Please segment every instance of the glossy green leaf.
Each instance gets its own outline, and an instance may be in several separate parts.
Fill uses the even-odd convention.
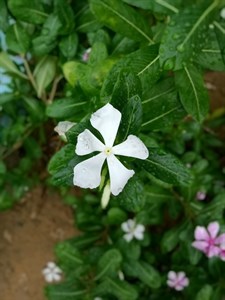
[[[96,19],[92,13],[89,6],[87,4],[79,13],[78,11],[77,22],[77,31],[82,32],[90,32],[95,31],[102,27],[102,26]]]
[[[122,140],[124,140],[131,134],[137,135],[141,127],[142,119],[142,106],[140,97],[137,95],[129,99],[129,100],[122,110],[122,117],[120,127]]]
[[[166,0],[168,1],[162,0],[151,0],[153,1],[145,0],[122,0],[125,2],[136,7],[139,7],[143,9],[148,9],[158,13],[162,13],[169,14],[178,13],[179,11],[179,5],[180,7],[181,0]]]
[[[57,14],[50,14],[43,25],[40,36],[34,38],[32,42],[33,46],[33,50],[34,54],[38,56],[42,56],[49,53],[51,51],[56,47],[57,41],[56,39],[62,26],[61,22]]]
[[[95,278],[95,280],[99,280],[99,279],[108,275],[112,275],[116,274],[119,269],[120,265],[122,261],[122,257],[119,251],[115,249],[111,249],[107,251],[106,251],[99,261],[97,270],[98,268],[97,274]]]
[[[12,15],[22,21],[34,24],[40,24],[44,23],[48,15],[46,13],[41,2],[42,1],[36,0],[31,1],[29,0],[9,0],[8,3],[9,10],[11,11]]]
[[[138,298],[138,294],[136,289],[129,283],[125,281],[121,281],[117,279],[112,279],[108,277],[108,279],[107,277],[103,283],[104,285],[104,290],[106,294],[109,294],[114,296],[119,300],[137,300]]]
[[[210,285],[204,285],[197,294],[195,300],[211,300],[214,292],[213,289],[214,288]]]
[[[62,242],[56,245],[55,249],[55,253],[59,262],[61,268],[66,271],[71,271],[73,272],[76,267],[81,265],[83,264],[83,260],[81,255],[79,251],[75,248],[73,246],[69,241],[64,241],[66,242]]]
[[[162,38],[162,42],[160,46],[160,63],[166,70],[169,69],[177,70],[182,68],[184,63],[189,63],[201,50],[204,45],[207,34],[208,27],[213,18],[215,10],[217,7],[219,1],[211,1],[207,0],[200,4],[189,7],[172,16],[170,22],[167,27]]]
[[[19,23],[15,23],[8,28],[6,36],[6,41],[7,45],[10,50],[19,54],[23,54],[26,53],[29,48],[30,44],[30,38],[26,31],[25,30]]]
[[[78,43],[78,37],[76,33],[73,33],[63,38],[62,39],[59,44],[59,46],[60,50],[63,55],[64,56],[69,60],[71,60],[75,55],[77,51]]]
[[[46,112],[47,116],[54,118],[58,118],[64,120],[67,118],[74,117],[78,114],[78,116],[80,112],[85,110],[87,106],[87,102],[83,99],[79,99],[79,101],[76,100],[78,99],[68,98],[61,98],[63,99],[58,99],[53,102],[49,105],[47,107]]]
[[[104,99],[110,99],[113,92],[114,86],[117,81],[119,72],[124,71],[131,72],[138,76],[144,86],[148,85],[148,88],[158,80],[160,75],[159,59],[158,52],[158,45],[152,45],[154,46],[145,47],[138,50],[126,56],[118,61],[113,67],[110,71],[103,85],[101,92],[101,97]]]
[[[186,111],[193,117],[200,122],[204,120],[208,112],[209,106],[209,99],[208,94],[204,86],[204,83],[202,75],[194,65],[188,65],[190,66],[185,66],[183,70],[177,71],[175,74],[175,79],[177,88],[178,88],[180,99]]]
[[[1,6],[0,15],[0,29],[4,31],[6,30],[9,25],[8,22],[8,12],[6,2],[6,0],[0,0],[0,8]]]
[[[143,105],[143,117],[142,130],[156,130],[160,129],[167,128],[184,117],[186,114],[178,98],[177,93],[175,89],[174,81],[170,79],[162,81],[145,92],[142,103]]]
[[[48,171],[52,176],[52,180],[54,184],[61,185],[59,184],[68,185],[72,185],[73,173],[73,169],[77,163],[79,163],[82,159],[82,157],[76,155],[75,153],[75,149],[74,145],[70,144],[68,144],[59,150],[51,159],[48,165]]]
[[[161,278],[159,273],[154,267],[147,263],[143,261],[139,261],[141,262],[136,262],[133,264],[133,268],[134,268],[138,278],[148,286],[151,288],[156,289],[158,289],[161,285]]]
[[[135,212],[139,212],[144,206],[145,202],[144,188],[142,183],[137,179],[136,175],[134,175],[134,177],[130,179],[121,193],[116,197],[116,201],[124,208],[129,211]]]
[[[41,97],[42,94],[48,86],[54,79],[56,74],[56,58],[54,57],[49,56],[45,56],[38,62],[34,71],[34,76],[37,87],[37,93],[38,97]]]
[[[119,73],[116,81],[114,85],[111,97],[111,104],[120,111],[122,112],[123,108],[127,105],[130,99],[134,96],[138,95],[141,97],[142,93],[141,84],[139,77],[133,73],[124,71],[123,72],[123,68],[120,73]]]
[[[90,0],[90,7],[92,11],[98,20],[100,22],[107,26],[113,30],[133,39],[139,41],[144,41],[152,44],[153,42],[151,38],[151,31],[149,26],[147,22],[144,17],[139,14],[133,9],[127,5],[118,0]]]
[[[178,185],[185,185],[190,184],[191,178],[190,170],[185,167],[176,157],[171,154],[167,153],[161,149],[157,148],[149,148],[149,157],[143,161],[139,160],[138,163],[142,167],[153,176],[161,180],[171,184]]]
[[[69,34],[73,32],[75,25],[75,16],[72,8],[71,5],[63,0],[55,0],[54,2],[55,12],[59,18],[60,22],[62,25],[59,31],[60,34]]]
[[[7,72],[13,75],[16,75],[24,79],[27,79],[27,77],[24,73],[20,72],[16,65],[11,59],[9,55],[5,52],[1,52],[0,55],[0,67],[4,69]]]
[[[61,283],[57,285],[50,285],[45,288],[45,294],[49,300],[72,300],[76,299],[77,300],[83,300],[85,295],[87,292],[87,290],[83,287],[77,286],[73,278],[73,280]]]

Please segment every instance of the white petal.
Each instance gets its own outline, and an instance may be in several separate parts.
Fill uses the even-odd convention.
[[[136,233],[142,233],[146,230],[145,229],[144,225],[140,224],[137,224],[135,230]]]
[[[100,109],[95,112],[91,117],[90,121],[93,127],[97,129],[100,132],[104,139],[105,143],[107,147],[112,147],[116,137],[119,126],[121,119],[121,113],[110,104],[108,103]]]
[[[139,231],[136,231],[135,229],[134,234],[135,238],[139,240],[143,240],[144,236],[144,233]]]
[[[109,169],[110,179],[110,183],[111,191],[114,196],[116,196],[121,192],[128,181],[134,174],[135,172],[132,170],[127,169],[114,155],[111,155],[107,157],[107,161]]]
[[[105,147],[103,143],[97,138],[87,129],[78,135],[76,148],[75,152],[79,155],[86,155],[91,153],[95,151],[103,151]]]
[[[60,136],[64,136],[65,138],[65,133],[76,124],[76,123],[68,121],[62,121],[57,124],[58,125],[54,128],[54,132],[55,130]]]
[[[48,262],[47,265],[48,268],[52,269],[56,266],[55,262]]]
[[[51,272],[49,275],[48,273],[45,277],[45,280],[50,283],[54,281],[53,275]]]
[[[135,225],[135,221],[131,219],[130,219],[125,222],[121,224],[121,227],[124,232],[129,232],[133,229]]]
[[[56,281],[60,281],[61,279],[61,275],[59,274],[54,274],[53,276],[53,280]]]
[[[54,269],[54,273],[62,273],[62,271],[57,265]]]
[[[129,135],[127,139],[124,142],[113,147],[113,153],[116,155],[121,155],[125,156],[138,158],[141,159],[145,159],[149,156],[149,152],[147,148],[141,140],[137,137],[133,135]]]
[[[133,239],[134,235],[133,237],[133,233],[128,233],[123,236],[126,241],[129,242]]]
[[[101,181],[101,172],[103,164],[105,160],[106,156],[104,153],[101,153],[82,162],[77,164],[74,168],[74,176],[73,181],[74,185],[84,188],[91,188],[91,189],[95,188],[99,186]]]

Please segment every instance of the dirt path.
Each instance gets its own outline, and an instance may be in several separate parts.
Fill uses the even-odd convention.
[[[57,193],[48,191],[43,194],[43,190],[39,187],[28,193],[22,203],[18,205],[11,211],[0,213],[0,300],[44,300],[43,289],[45,282],[41,273],[43,266],[49,261],[54,260],[54,246],[56,242],[74,236],[76,233],[73,224],[73,218],[71,209],[63,204]]]

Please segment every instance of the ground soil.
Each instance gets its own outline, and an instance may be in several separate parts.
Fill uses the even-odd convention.
[[[68,206],[64,205],[57,192],[49,191],[44,191],[42,187],[38,187],[27,193],[24,199],[10,211],[0,213],[0,300],[45,300],[43,289],[45,282],[41,272],[43,268],[48,261],[54,261],[54,246],[57,242],[73,236],[77,234],[73,226],[73,216],[72,211]]]
[[[47,262],[54,260],[54,246],[57,242],[78,234],[73,226],[73,215],[71,209],[67,206],[63,204],[57,192],[49,191],[44,191],[42,187],[38,187],[27,193],[24,199],[11,210],[0,214],[0,300],[45,300],[43,289],[45,282],[41,272]],[[206,73],[205,79],[211,100],[211,112],[217,109],[225,106],[225,73],[213,72]]]

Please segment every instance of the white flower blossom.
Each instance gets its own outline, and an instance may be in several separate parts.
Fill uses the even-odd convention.
[[[145,227],[141,224],[136,224],[135,220],[129,219],[127,221],[121,224],[121,227],[124,232],[125,232],[124,237],[124,239],[128,242],[135,238],[138,240],[143,240],[144,236]]]
[[[109,103],[91,115],[90,121],[92,126],[100,132],[104,140],[104,145],[90,130],[86,129],[79,135],[75,151],[77,155],[85,155],[90,154],[96,151],[100,152],[100,153],[92,157],[77,164],[74,168],[74,176],[73,181],[74,185],[84,188],[95,188],[99,186],[101,182],[101,173],[104,162],[107,161],[109,172],[111,193],[116,196],[121,192],[128,181],[135,173],[133,170],[128,169],[117,159],[115,155],[120,155],[142,159],[146,159],[149,155],[148,150],[142,141],[137,137],[133,135],[129,135],[125,141],[113,147],[121,119],[121,113],[110,104]]]
[[[42,270],[42,274],[43,274],[46,281],[50,283],[55,282],[57,282],[61,280],[62,276],[62,270],[53,262],[48,262],[46,267]]]
[[[76,124],[76,123],[68,121],[61,121],[61,123],[60,121],[54,129],[54,131],[58,133],[60,137],[61,135],[63,139],[66,140],[66,136],[65,133]]]
[[[220,17],[224,19],[225,19],[225,7],[221,9],[220,13]]]

